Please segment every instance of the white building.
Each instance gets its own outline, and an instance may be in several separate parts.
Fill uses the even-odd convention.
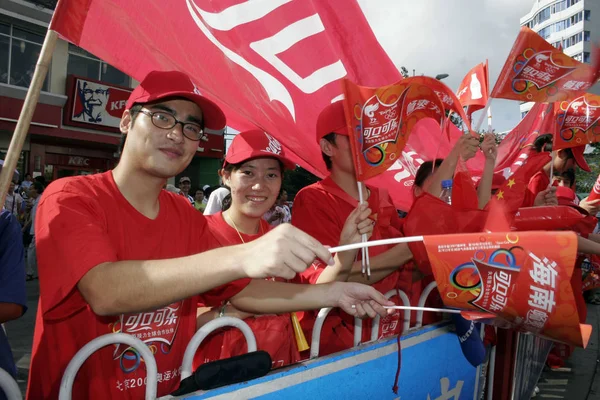
[[[562,45],[563,52],[579,61],[591,63],[592,43],[600,43],[600,0],[533,0],[533,5],[531,11],[520,19],[520,25],[528,27],[536,32],[555,47]],[[534,104],[529,102],[519,105],[522,119]],[[600,95],[600,85],[595,85],[591,91]]]

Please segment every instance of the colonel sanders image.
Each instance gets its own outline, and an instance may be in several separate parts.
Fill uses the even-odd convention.
[[[110,93],[110,89],[104,86],[90,82],[78,80],[77,83],[77,98],[75,108],[75,112],[78,113],[74,115],[73,120],[91,123],[102,123],[104,118],[109,117],[106,112],[106,106]]]

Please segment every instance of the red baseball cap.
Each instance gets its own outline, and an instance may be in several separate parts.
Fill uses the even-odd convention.
[[[570,206],[577,209],[581,213],[585,215],[590,215],[587,211],[579,206],[579,200],[574,191],[568,187],[562,186],[557,186],[556,189],[556,193],[558,205],[565,206]]]
[[[584,157],[584,153],[586,145],[582,145],[584,146],[572,147],[571,150],[573,154],[574,158],[574,159],[579,168],[587,172],[591,172],[591,170]]]
[[[227,152],[223,166],[224,167],[228,164],[238,164],[251,159],[262,157],[270,157],[275,158],[282,162],[285,169],[292,170],[296,168],[296,164],[287,158],[284,150],[279,141],[267,133],[260,130],[251,130],[242,132],[235,136]]]
[[[202,111],[204,118],[204,124],[206,128],[214,130],[221,130],[225,128],[226,124],[226,119],[222,110],[213,102],[202,96],[200,92],[196,86],[186,74],[178,71],[151,71],[144,79],[134,90],[127,101],[126,108],[129,109],[136,103],[146,103],[169,97],[183,97],[197,104]]]
[[[343,104],[343,101],[339,101],[329,105],[321,111],[318,117],[316,131],[316,138],[318,144],[324,136],[333,133],[348,136],[347,126]]]

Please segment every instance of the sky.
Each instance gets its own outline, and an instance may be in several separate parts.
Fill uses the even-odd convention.
[[[422,74],[434,77],[439,74],[445,73],[450,76],[442,80],[456,92],[460,83],[469,70],[477,64],[489,60],[490,85],[493,86],[504,64],[520,28],[519,19],[529,12],[536,0],[422,0],[418,1],[400,0],[358,0],[360,5],[380,43],[397,67],[405,66],[411,75],[414,68],[417,75]],[[497,133],[512,129],[520,120],[519,102],[494,99],[492,106],[493,126]],[[473,114],[476,122],[479,117],[479,112]]]

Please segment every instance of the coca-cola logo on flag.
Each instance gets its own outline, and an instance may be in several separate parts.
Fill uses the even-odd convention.
[[[526,91],[529,84],[533,84],[539,89],[546,87],[569,74],[575,70],[574,66],[559,65],[553,59],[553,55],[551,51],[543,51],[531,55],[527,58],[528,52],[532,49],[528,49],[522,56],[528,59],[523,63],[522,61],[516,61],[515,68],[518,72],[513,81],[513,89],[518,92]]]
[[[272,35],[261,37],[251,41],[247,46],[253,51],[240,52],[234,50],[240,45],[233,42],[229,32],[241,26],[249,26],[255,21],[277,17],[272,14],[279,8],[292,1],[290,0],[275,0],[258,2],[248,1],[233,5],[220,12],[207,11],[202,6],[203,0],[186,0],[186,4],[192,18],[202,33],[232,62],[243,68],[257,80],[266,92],[270,101],[279,101],[287,110],[295,121],[297,107],[292,93],[277,77],[262,66],[267,62],[269,66],[279,73],[304,93],[314,93],[329,83],[339,80],[348,74],[340,58],[328,64],[322,62],[330,57],[315,58],[309,62],[315,68],[311,71],[307,70],[306,59],[302,61],[302,65],[291,65],[286,62],[285,52],[302,41],[313,41],[316,45],[326,30],[319,14],[302,17],[300,12],[295,21],[289,21],[288,26]]]
[[[360,111],[361,117],[360,117],[363,142],[362,147],[363,152],[387,142],[396,142],[399,134],[401,123],[401,113],[402,105],[408,90],[407,86],[400,96],[395,98],[393,102],[388,104],[377,95],[373,96],[367,100]]]
[[[597,141],[592,138],[587,140],[577,133],[585,134],[590,133],[594,136],[600,136],[600,96],[583,95],[570,102],[561,102],[557,114],[557,122],[560,127],[560,136],[563,141],[568,142],[575,140],[579,144],[583,144]]]

